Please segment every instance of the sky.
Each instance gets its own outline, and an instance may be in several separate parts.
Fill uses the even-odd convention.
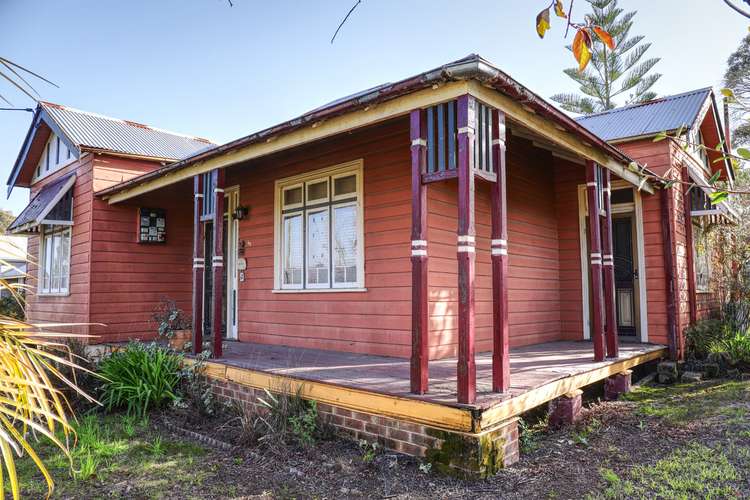
[[[534,18],[549,0],[363,0],[332,45],[330,40],[338,24],[356,0],[234,0],[231,8],[227,0],[0,0],[0,55],[44,75],[60,87],[35,84],[44,100],[224,143],[302,114],[327,102],[382,83],[396,81],[477,52],[544,98],[558,92],[576,92],[576,84],[561,72],[575,62],[565,47],[564,24],[553,18],[551,29],[543,41],[535,33]],[[749,21],[730,10],[721,0],[619,0],[624,10],[638,10],[631,33],[643,35],[653,45],[646,55],[661,58],[654,70],[664,74],[654,89],[660,96],[720,84],[726,59],[748,32]],[[7,179],[31,120],[31,112],[0,112],[0,178]],[[10,199],[0,198],[0,207],[19,213],[28,201],[28,190],[15,188]],[[33,107],[35,103],[0,80],[0,92],[19,107]],[[573,18],[579,20],[585,9],[583,0],[576,2]]]

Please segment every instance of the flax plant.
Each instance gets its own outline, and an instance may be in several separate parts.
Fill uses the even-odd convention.
[[[73,324],[52,324],[36,325],[0,314],[0,462],[0,491],[4,491],[7,479],[14,500],[20,499],[20,490],[16,467],[16,458],[28,455],[44,477],[48,488],[48,499],[54,489],[54,482],[48,470],[34,448],[34,444],[45,438],[61,449],[73,466],[70,451],[71,443],[75,443],[75,432],[72,426],[75,415],[61,387],[67,386],[92,402],[96,401],[77,386],[74,375],[72,381],[63,374],[60,368],[68,366],[75,375],[76,370],[88,371],[77,363],[74,355],[63,341],[65,338],[86,336],[51,331],[56,329],[70,328]],[[0,280],[0,290],[9,292],[23,307],[24,301],[22,292],[29,286]]]

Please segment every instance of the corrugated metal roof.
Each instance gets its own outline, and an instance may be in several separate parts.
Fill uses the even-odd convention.
[[[29,203],[14,221],[7,228],[7,233],[15,233],[27,229],[27,226],[38,224],[45,215],[50,212],[54,205],[63,193],[61,192],[72,188],[76,178],[76,173],[70,173],[51,183],[43,187]]]
[[[692,126],[711,91],[711,88],[704,88],[685,93],[664,97],[643,103],[622,107],[596,114],[576,118],[576,121],[604,140],[611,141],[634,137],[654,135],[660,132],[672,131],[683,127],[687,128]]]
[[[40,102],[40,105],[63,131],[68,138],[79,148],[87,148],[124,154],[171,160],[178,160],[215,146],[212,142],[205,139],[183,135],[154,128],[146,125],[87,112],[47,102]]]

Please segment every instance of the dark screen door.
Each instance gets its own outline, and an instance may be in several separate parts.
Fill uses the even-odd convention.
[[[204,276],[204,285],[203,298],[204,296],[203,328],[204,336],[208,337],[212,336],[213,316],[213,306],[212,302],[213,290],[213,269],[212,264],[214,252],[213,235],[213,222],[206,222],[204,228],[204,255],[205,259]],[[223,272],[222,331],[222,337],[226,337],[226,288],[227,273]],[[227,227],[226,220],[224,221],[223,242],[223,254],[226,255],[226,242]]]
[[[625,336],[636,336],[635,295],[635,279],[637,271],[634,264],[633,239],[633,220],[631,216],[614,218],[612,222],[615,277],[615,296],[618,334]]]

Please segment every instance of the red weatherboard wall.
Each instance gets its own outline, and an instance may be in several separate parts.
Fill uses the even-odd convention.
[[[410,167],[408,119],[400,120],[296,149],[228,170],[226,180],[227,187],[239,184],[241,204],[250,207],[250,215],[240,223],[240,239],[247,241],[245,256],[247,260],[246,282],[240,283],[239,302],[239,340],[244,341],[397,356],[409,356],[411,343],[410,209]],[[275,180],[360,158],[364,161],[365,292],[291,293],[272,293],[273,285],[274,184]]]
[[[577,184],[583,181],[584,167],[553,158],[549,152],[533,147],[529,141],[512,136],[508,140],[507,162],[508,218],[510,333],[511,347],[557,340],[582,338],[581,311],[580,259],[578,240],[578,213]],[[457,336],[456,183],[431,183],[428,188],[428,235],[431,357],[454,356],[457,350]],[[490,351],[492,346],[489,190],[485,183],[477,181],[476,204],[477,251],[476,256],[476,321],[477,351]]]
[[[34,184],[30,190],[30,200],[44,186],[75,170],[77,177],[73,190],[73,211],[75,223],[72,228],[70,275],[70,294],[65,296],[41,296],[36,294],[38,271],[37,262],[39,258],[39,235],[29,236],[27,251],[30,257],[28,268],[29,280],[32,290],[27,296],[27,318],[33,322],[78,323],[88,323],[90,242],[92,195],[91,185],[94,156],[87,154],[78,160]],[[89,329],[85,325],[72,328],[61,328],[60,330],[76,333],[87,333]]]

